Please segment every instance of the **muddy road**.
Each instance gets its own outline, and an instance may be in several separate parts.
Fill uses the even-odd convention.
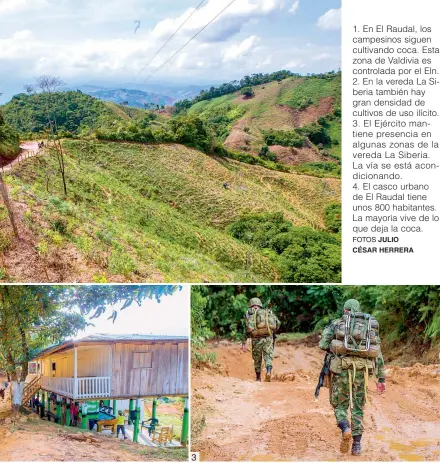
[[[209,461],[247,461],[307,460],[318,461],[344,460],[407,461],[440,461],[440,365],[425,366],[418,364],[406,368],[387,366],[387,392],[383,395],[377,395],[374,380],[370,378],[368,403],[365,408],[365,428],[362,457],[339,453],[340,435],[329,400],[328,389],[322,387],[319,399],[315,401],[314,393],[324,354],[317,348],[286,344],[276,345],[274,367],[275,380],[270,383],[255,383],[251,354],[242,352],[239,345],[222,341],[218,346],[210,346],[209,350],[218,353],[219,371],[207,369],[193,371],[192,382],[192,418],[193,424],[192,451],[200,451],[202,460]]]

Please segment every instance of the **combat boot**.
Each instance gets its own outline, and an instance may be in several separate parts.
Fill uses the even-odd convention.
[[[352,451],[352,455],[356,455],[357,456],[361,455],[361,441],[362,435],[356,435],[358,436],[353,436]]]
[[[265,382],[271,382],[271,379],[272,367],[270,366],[266,368],[266,371]]]
[[[338,423],[338,427],[341,429],[342,433],[342,437],[341,441],[340,448],[341,453],[345,454],[348,453],[350,444],[351,437],[352,437],[350,425],[349,425],[348,421],[342,421]]]
[[[256,372],[256,381],[260,381],[261,383],[261,372]]]

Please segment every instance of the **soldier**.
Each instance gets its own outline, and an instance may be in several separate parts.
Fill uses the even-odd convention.
[[[363,409],[367,399],[368,375],[373,373],[378,377],[377,392],[381,395],[385,390],[384,363],[380,347],[379,328],[377,321],[371,315],[360,313],[360,305],[357,300],[351,299],[344,303],[344,316],[334,321],[324,330],[319,344],[320,348],[330,353],[330,402],[334,409],[337,424],[342,433],[341,445],[340,449],[343,454],[348,452],[351,438],[353,438],[352,449],[352,455],[361,455],[361,440],[364,429],[363,422]],[[348,419],[348,411],[351,407],[351,428]],[[370,339],[366,343],[366,337]],[[347,329],[349,333],[345,335]]]
[[[272,366],[274,352],[275,334],[278,330],[280,326],[280,322],[273,312],[268,309],[263,309],[261,300],[258,298],[252,298],[249,302],[249,309],[246,314],[246,319],[245,321],[247,332],[246,340],[249,336],[252,340],[252,354],[257,381],[261,381],[261,371],[263,358],[266,368],[266,373],[265,382],[271,382]],[[246,342],[242,342],[242,351],[247,352]]]

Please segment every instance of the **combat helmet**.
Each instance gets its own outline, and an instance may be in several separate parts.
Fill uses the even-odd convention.
[[[350,299],[345,302],[343,309],[349,311],[353,314],[360,311],[360,304],[357,300],[353,299]]]
[[[257,306],[262,307],[262,303],[260,299],[258,298],[251,298],[249,301],[249,305],[248,303],[249,308],[254,307],[252,306]]]

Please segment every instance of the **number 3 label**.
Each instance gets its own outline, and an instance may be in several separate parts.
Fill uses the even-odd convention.
[[[200,453],[198,452],[191,452],[190,457],[190,461],[193,462],[199,462],[200,460]]]

